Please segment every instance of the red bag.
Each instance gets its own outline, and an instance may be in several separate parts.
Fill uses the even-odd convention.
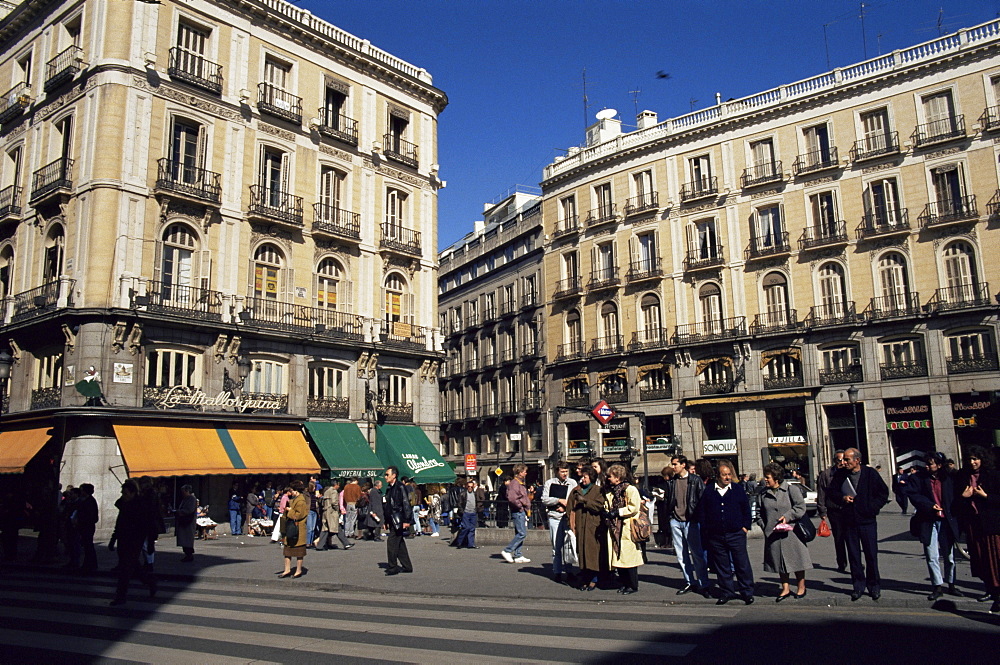
[[[821,537],[829,537],[833,534],[825,518],[823,518],[820,523],[817,529],[817,535]]]

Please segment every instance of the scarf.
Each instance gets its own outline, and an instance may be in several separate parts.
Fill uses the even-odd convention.
[[[612,546],[615,558],[620,558],[622,530],[623,531],[624,520],[620,515],[619,509],[626,506],[626,500],[625,493],[629,483],[623,481],[617,485],[611,485],[609,492],[611,499],[611,511],[616,515],[606,517],[605,521],[611,536]]]
[[[586,496],[590,490],[594,487],[595,483],[591,483],[591,484],[586,486],[580,485],[578,485],[579,488],[582,495]]]

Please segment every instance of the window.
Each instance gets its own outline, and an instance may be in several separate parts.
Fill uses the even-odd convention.
[[[949,301],[958,302],[976,301],[978,294],[979,279],[973,246],[965,241],[957,241],[949,244],[943,252],[946,289],[946,297]]]
[[[594,252],[594,270],[598,280],[609,279],[614,275],[616,270],[614,246],[613,242],[608,242],[596,246]]]
[[[617,345],[620,331],[619,327],[618,310],[614,303],[608,302],[601,305],[601,325],[603,336],[607,345]]]
[[[17,68],[15,78],[19,80],[14,83],[22,82],[31,87],[32,63],[33,62],[32,54],[30,51],[16,60]]]
[[[513,311],[515,308],[515,292],[513,284],[508,284],[503,286],[502,295],[502,302],[501,306],[504,313]]]
[[[194,285],[194,257],[198,246],[198,242],[191,228],[184,224],[174,223],[165,228],[162,238],[163,243],[162,250],[161,277],[162,284],[161,297],[166,303],[177,302],[190,303],[195,300],[190,288]]]
[[[254,297],[277,301],[280,289],[280,273],[283,263],[283,256],[278,248],[272,244],[262,244],[256,251],[254,257]]]
[[[347,116],[345,112],[347,100],[347,93],[339,85],[335,86],[328,84],[325,89],[324,104],[322,109],[323,117],[323,125],[334,130],[343,130],[348,129],[342,121],[343,116]]]
[[[949,164],[944,166],[931,169],[931,176],[936,204],[937,215],[942,216],[955,215],[964,211],[963,201],[965,192],[965,187],[962,164]]]
[[[287,367],[285,363],[267,360],[253,360],[252,369],[246,380],[244,389],[249,393],[283,395],[287,394],[287,388],[286,379]]]
[[[610,183],[603,183],[594,187],[595,214],[597,218],[602,220],[614,216],[614,206],[612,198],[612,189]]]
[[[688,163],[691,186],[695,193],[712,189],[711,180],[711,164],[709,155],[702,155],[688,159]]]
[[[923,346],[919,338],[906,338],[882,342],[881,348],[884,365],[893,366],[906,366],[916,364],[923,364]]]
[[[949,371],[954,372],[960,363],[989,359],[995,370],[995,353],[991,332],[986,329],[975,329],[949,333],[945,336],[948,352]],[[981,366],[975,369],[990,369],[991,367]]]
[[[782,248],[786,243],[783,230],[782,213],[783,206],[779,204],[759,208],[754,211],[752,218],[754,248],[757,250]]]
[[[803,134],[806,152],[802,157],[803,166],[808,169],[821,167],[829,164],[832,160],[829,131],[828,125],[824,123],[803,129]]]
[[[328,398],[342,398],[346,396],[346,390],[344,382],[346,372],[340,368],[328,366],[316,366],[311,369],[310,378],[309,397],[321,399]]]
[[[172,128],[170,154],[171,158],[170,171],[171,179],[175,182],[198,185],[204,184],[203,175],[200,170],[204,167],[204,161],[206,153],[206,138],[204,128],[201,124],[184,119],[174,118]]]
[[[764,182],[780,178],[781,174],[778,170],[775,158],[774,144],[771,138],[750,142],[751,168],[747,176],[746,184],[753,184],[757,182]]]
[[[720,249],[718,241],[716,221],[712,218],[695,222],[691,236],[692,250],[696,259],[700,260],[718,258]]]
[[[406,220],[406,214],[407,194],[400,190],[390,188],[387,190],[386,203],[385,232],[389,238],[398,238],[402,235],[401,231],[404,227]]]
[[[404,149],[409,123],[409,112],[398,112],[393,109],[390,109],[388,121],[389,132],[387,137],[389,142],[385,149],[398,154],[403,154],[409,152]]]
[[[62,384],[63,370],[63,353],[51,353],[49,354],[41,354],[35,357],[35,374],[33,388],[36,390],[61,388]]]
[[[951,91],[945,91],[925,96],[921,99],[925,123],[922,139],[929,140],[946,137],[955,133],[958,128],[953,97]]]
[[[345,299],[340,292],[349,287],[350,282],[342,279],[342,268],[336,260],[331,258],[327,258],[321,261],[317,269],[317,307],[321,309],[344,309]]]
[[[822,355],[823,371],[829,373],[843,373],[852,371],[853,368],[860,366],[860,351],[857,345],[853,344],[849,345],[831,346],[822,350]]]
[[[762,283],[766,310],[766,317],[769,325],[782,325],[787,324],[790,317],[788,283],[784,274],[777,272],[773,272],[766,275]]]
[[[393,404],[404,404],[409,403],[408,390],[408,377],[400,374],[389,374],[389,387],[386,396],[386,402]]]
[[[720,332],[723,318],[722,311],[721,289],[715,283],[711,283],[703,285],[699,292],[700,309],[701,321],[706,332]]]
[[[521,283],[521,291],[523,300],[526,305],[532,305],[536,303],[536,280],[534,275],[530,275],[522,278]],[[510,296],[514,296],[512,292]]]
[[[12,245],[8,244],[0,250],[0,300],[12,295],[13,274],[14,264],[14,249]]]
[[[82,24],[82,15],[78,15],[70,19],[63,24],[64,36],[63,43],[69,42],[67,44],[78,48],[81,46]]]
[[[829,262],[822,265],[818,272],[818,279],[820,295],[820,307],[821,319],[843,317],[846,313],[846,276],[843,266],[836,262]]]
[[[147,355],[145,386],[152,387],[167,388],[177,386],[194,389],[201,389],[201,355],[186,351],[165,349],[152,350]]]
[[[559,203],[559,219],[561,223],[560,229],[571,229],[577,226],[577,208],[575,196],[568,196],[561,199]]]
[[[661,393],[670,390],[669,372],[661,368],[653,368],[639,371],[638,383],[640,390],[640,394],[645,393]]]
[[[579,347],[582,341],[582,326],[579,312],[573,310],[566,315],[566,343]]]
[[[814,194],[809,197],[810,207],[812,215],[813,226],[819,238],[830,238],[841,235],[835,194],[832,190]]]
[[[790,386],[789,380],[801,378],[801,364],[798,356],[799,352],[796,348],[792,352],[773,355],[764,367],[763,376],[765,389],[769,389]]]
[[[878,263],[878,271],[879,283],[882,299],[882,305],[881,310],[904,311],[908,309],[910,292],[907,264],[905,258],[899,252],[890,252],[882,256]]]
[[[659,336],[662,327],[660,301],[656,295],[652,294],[645,294],[640,301],[640,310],[642,330],[646,333],[647,341],[650,341],[651,336]]]
[[[205,59],[207,45],[210,34],[210,30],[181,21],[178,25],[176,59],[170,65],[183,74],[187,74],[203,81],[215,81],[218,77],[218,68]]]
[[[386,278],[384,285],[384,320],[388,323],[410,323],[412,316],[412,296],[408,292],[407,283],[399,273],[391,273]]]
[[[54,123],[54,125],[59,143],[59,158],[68,159],[72,157],[73,127],[73,116],[69,115],[64,118]]]
[[[266,57],[264,65],[264,82],[281,91],[287,90],[290,78],[291,69],[291,65]],[[282,106],[277,100],[273,99],[268,101],[278,106]]]
[[[702,385],[726,386],[732,383],[732,363],[730,358],[726,357],[712,360],[703,365],[699,362],[699,371]]]
[[[316,209],[317,220],[335,224],[346,223],[346,218],[341,220],[339,212],[343,208],[342,201],[342,196],[344,189],[345,174],[333,167],[323,166],[320,171],[319,205]]]
[[[43,283],[46,284],[56,282],[64,271],[64,248],[65,239],[63,229],[58,223],[52,227],[46,237],[44,249],[43,269],[42,273]]]
[[[646,232],[636,236],[633,245],[634,250],[635,270],[640,273],[650,273],[658,268],[657,261],[657,249],[656,236],[655,232]]]
[[[632,183],[636,207],[641,208],[645,208],[654,205],[653,196],[654,192],[652,174],[652,170],[645,170],[632,174]]]
[[[7,153],[4,165],[3,178],[4,187],[11,186],[21,186],[22,148],[16,147]],[[15,205],[19,202],[12,198],[11,200]]]
[[[864,113],[860,115],[863,137],[859,149],[862,154],[878,154],[895,151],[896,147],[893,143],[891,135],[887,107]]]
[[[901,211],[899,192],[896,178],[884,178],[869,182],[865,194],[864,200],[867,226],[876,228],[891,227],[904,224],[905,220]]]
[[[284,207],[286,193],[289,192],[289,154],[276,148],[268,146],[262,146],[260,156],[260,168],[258,176],[258,185],[262,194],[261,201],[267,206],[280,209]]]
[[[579,264],[577,252],[570,252],[563,255],[563,275],[566,280],[579,278]]]

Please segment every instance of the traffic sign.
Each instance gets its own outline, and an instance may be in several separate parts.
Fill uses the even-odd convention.
[[[478,467],[477,462],[477,458],[476,454],[467,454],[465,457],[465,464],[467,473],[472,474],[476,473]]]
[[[600,424],[607,425],[614,417],[616,413],[614,409],[604,400],[597,403],[591,413]]]

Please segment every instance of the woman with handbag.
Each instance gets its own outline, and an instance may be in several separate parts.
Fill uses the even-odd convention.
[[[778,464],[772,463],[763,468],[765,489],[759,498],[760,505],[759,518],[765,535],[764,560],[764,571],[779,574],[781,588],[775,602],[781,602],[789,597],[798,599],[806,595],[805,571],[812,565],[807,545],[794,533],[796,522],[805,517],[807,511],[804,497],[799,487],[784,481],[784,469]],[[798,587],[795,592],[790,591],[789,578],[794,573]]]
[[[307,536],[307,520],[310,510],[310,504],[303,492],[306,487],[301,480],[295,480],[290,485],[291,497],[282,520],[284,568],[283,572],[279,574],[279,578],[300,578],[303,574],[303,560],[306,554]],[[291,557],[296,557],[296,571],[292,575],[291,568]]]
[[[1000,614],[1000,470],[996,470],[993,452],[983,447],[973,446],[965,454],[966,470],[955,489],[960,498],[959,502],[964,510],[971,561],[972,574],[984,581],[985,594],[976,598],[980,602],[992,601],[989,614]]]
[[[569,527],[575,538],[579,570],[578,587],[581,591],[593,591],[598,585],[599,575],[607,570],[606,537],[602,517],[604,509],[604,497],[597,484],[599,472],[588,466],[582,469],[578,485],[571,490],[567,503]]]
[[[608,469],[604,519],[606,525],[610,565],[617,571],[621,584],[618,592],[625,595],[638,592],[638,567],[644,563],[641,548],[633,539],[632,525],[643,508],[639,492],[635,486],[628,482],[628,472],[622,464],[614,464]]]

